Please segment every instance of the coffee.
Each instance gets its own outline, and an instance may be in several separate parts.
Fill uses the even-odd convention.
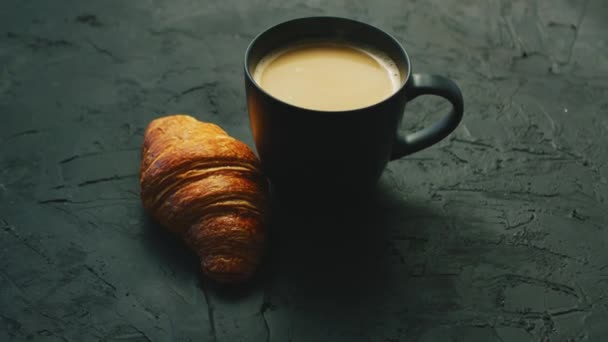
[[[326,41],[318,42],[301,42],[272,51],[263,58],[254,69],[253,77],[256,83],[272,96],[293,105],[309,109],[325,111],[338,111],[362,108],[378,103],[395,93],[401,83],[400,73],[394,61],[384,54],[373,49],[348,43]]]

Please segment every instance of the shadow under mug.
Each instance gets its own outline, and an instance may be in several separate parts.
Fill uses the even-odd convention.
[[[245,79],[248,110],[253,137],[264,171],[270,179],[274,190],[281,194],[300,196],[309,195],[319,199],[335,199],[336,195],[350,196],[357,195],[373,189],[388,162],[431,146],[444,138],[456,128],[463,116],[463,100],[460,90],[454,82],[442,76],[412,73],[412,66],[408,54],[398,41],[387,33],[371,25],[345,18],[331,17],[305,17],[281,23],[266,30],[253,39],[245,53]],[[271,51],[297,41],[314,39],[344,41],[372,47],[387,54],[398,65],[402,84],[394,94],[382,101],[364,108],[340,111],[322,111],[303,108],[286,103],[272,96],[256,83],[252,76],[258,62]],[[451,111],[436,123],[420,131],[404,135],[397,133],[407,102],[423,94],[437,95],[446,99],[453,105]]]

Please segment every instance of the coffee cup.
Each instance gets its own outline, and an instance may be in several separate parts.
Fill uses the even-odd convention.
[[[374,26],[346,18],[332,17],[307,17],[292,20],[273,26],[256,36],[246,50],[244,68],[248,111],[254,142],[264,170],[276,190],[280,193],[330,198],[334,195],[359,195],[373,189],[388,162],[403,157],[431,146],[446,137],[458,126],[463,114],[463,100],[460,89],[454,82],[442,76],[413,73],[412,64],[404,47],[391,35]],[[410,118],[404,111],[407,103],[421,95],[433,95],[443,97],[451,103],[450,111],[438,121],[419,131],[406,134],[398,131],[402,121]],[[368,83],[365,77],[383,67],[394,86],[392,90],[369,98],[369,102],[358,101],[384,86],[383,79],[373,76]],[[366,74],[357,80],[358,69],[327,68],[342,57]],[[335,71],[340,85],[324,77]],[[290,81],[309,71],[313,73],[296,82]],[[371,57],[368,62],[363,55],[358,56],[356,50]],[[263,65],[265,69],[264,75],[258,76]],[[379,66],[374,66],[372,60],[376,60]],[[353,94],[352,101],[345,96]],[[359,85],[350,89],[352,84]]]

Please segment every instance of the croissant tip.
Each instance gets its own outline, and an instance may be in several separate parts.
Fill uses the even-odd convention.
[[[181,113],[174,113],[176,114],[171,114],[156,118],[157,119],[152,120],[152,122],[156,122],[169,121],[178,118],[190,119],[197,120],[192,115]]]
[[[252,268],[244,267],[245,263],[239,257],[211,257],[210,259],[201,259],[201,265],[204,275],[218,283],[225,284],[236,284],[245,282],[250,279],[253,275],[255,267]]]

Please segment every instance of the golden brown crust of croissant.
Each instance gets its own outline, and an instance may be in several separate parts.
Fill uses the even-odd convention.
[[[222,282],[237,282],[247,279],[253,274],[261,259],[266,235],[264,224],[269,185],[261,172],[258,159],[247,145],[231,137],[217,125],[201,122],[187,115],[173,115],[151,121],[145,133],[140,174],[141,198],[145,209],[160,223],[179,236],[199,255],[203,272],[215,280]]]

